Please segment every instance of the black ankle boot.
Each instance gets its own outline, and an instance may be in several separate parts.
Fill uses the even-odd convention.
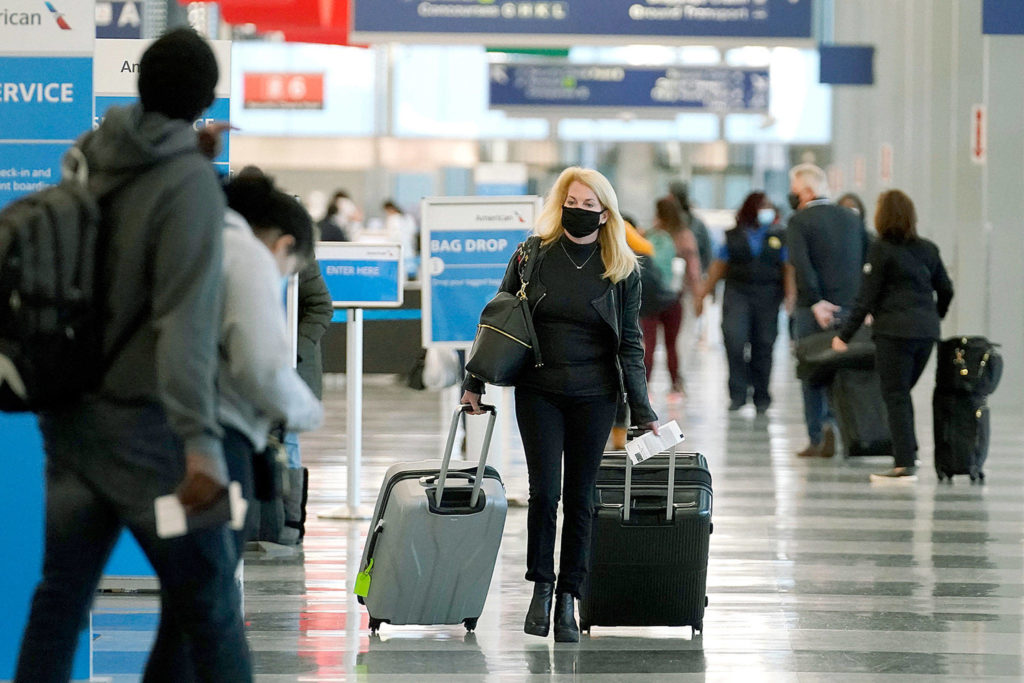
[[[534,585],[533,596],[525,619],[524,632],[528,634],[545,637],[549,634],[550,616],[554,587],[553,583],[536,582]]]
[[[554,622],[555,642],[579,642],[580,633],[575,618],[575,606],[573,594],[568,593],[559,593],[556,597]]]

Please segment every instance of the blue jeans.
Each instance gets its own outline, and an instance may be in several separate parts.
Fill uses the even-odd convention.
[[[302,467],[299,440],[298,434],[294,432],[286,432],[284,440],[284,444],[287,455],[289,469],[298,469]]]
[[[171,432],[162,409],[152,405],[111,408],[80,407],[40,421],[47,450],[45,547],[42,579],[37,588],[21,647],[15,681],[68,681],[79,632],[87,625],[90,606],[108,557],[125,526],[133,533],[159,577],[161,588],[161,622],[172,621],[189,640],[195,681],[248,681],[252,678],[250,656],[240,609],[240,595],[234,579],[236,555],[228,528],[224,525],[165,540],[156,536],[153,499],[173,491],[184,470],[181,444]],[[178,652],[163,652],[158,640],[147,665],[144,681],[178,681],[190,679],[179,674]]]
[[[834,422],[827,400],[827,385],[813,384],[802,380],[802,389],[805,419],[810,443],[815,446],[823,441],[823,426],[826,421]],[[797,308],[794,312],[794,320],[796,339],[800,339],[823,331],[816,321],[810,308]]]

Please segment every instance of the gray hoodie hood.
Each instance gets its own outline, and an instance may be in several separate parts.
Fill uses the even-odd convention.
[[[132,179],[147,168],[162,160],[185,153],[197,151],[197,135],[191,124],[183,120],[169,118],[159,113],[143,112],[141,105],[137,104],[130,107],[114,107],[109,110],[99,128],[82,136],[78,143],[88,160],[91,189],[99,195],[103,195]]]

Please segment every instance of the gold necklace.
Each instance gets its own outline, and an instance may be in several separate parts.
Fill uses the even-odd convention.
[[[560,240],[559,243],[562,249],[566,256],[578,271],[585,267],[586,265],[600,249],[600,246],[596,247],[582,264],[577,265],[576,263],[569,254],[564,245],[564,242]]]

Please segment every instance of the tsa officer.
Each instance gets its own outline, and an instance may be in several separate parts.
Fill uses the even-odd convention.
[[[758,413],[765,413],[771,402],[769,385],[772,363],[772,353],[778,330],[778,312],[786,294],[784,267],[787,257],[783,231],[778,228],[776,210],[763,192],[752,192],[745,200],[736,217],[736,227],[726,232],[724,244],[720,247],[697,299],[697,314],[702,312],[704,297],[711,293],[719,279],[726,278],[722,328],[729,368],[730,411],[737,410],[747,403],[750,387]],[[749,357],[745,351],[749,344]]]

